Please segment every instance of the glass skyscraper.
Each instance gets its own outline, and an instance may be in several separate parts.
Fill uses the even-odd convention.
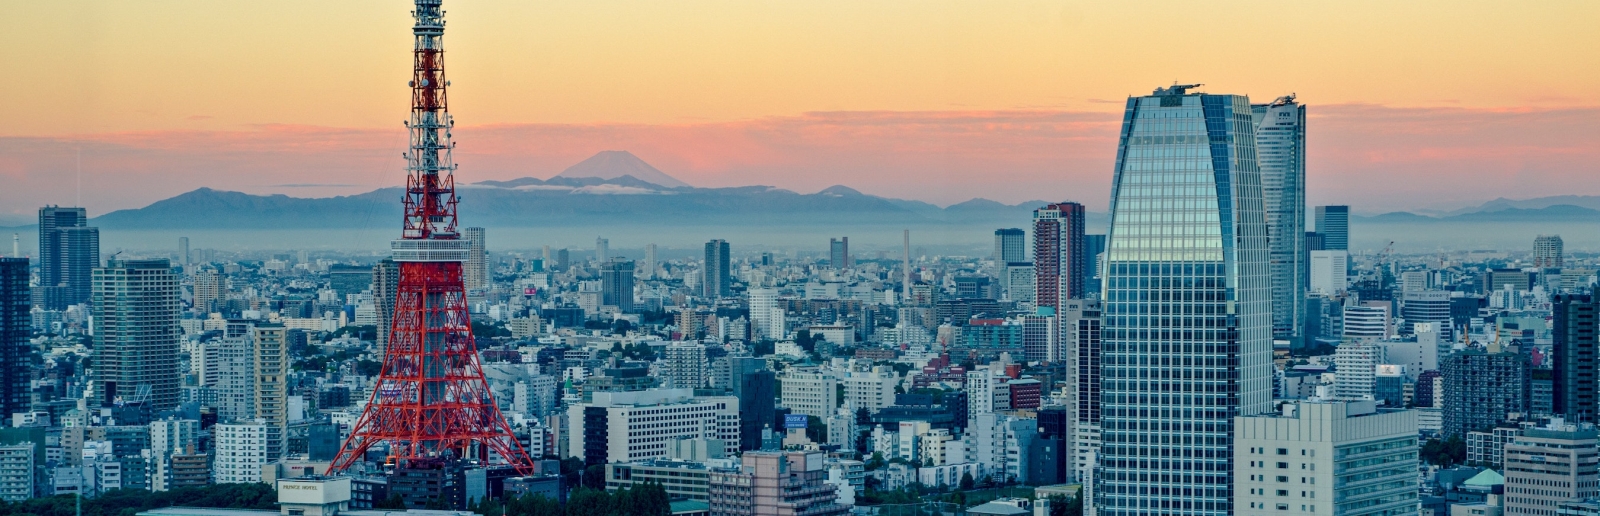
[[[1305,292],[1308,286],[1305,241],[1305,107],[1297,102],[1293,95],[1276,98],[1272,103],[1252,105],[1263,194],[1263,203],[1269,235],[1269,256],[1272,279],[1272,317],[1274,338],[1295,341],[1303,316]]]
[[[1233,417],[1271,411],[1272,339],[1268,237],[1251,106],[1246,96],[1191,93],[1199,85],[1175,85],[1127,102],[1118,150],[1111,203],[1112,218],[1103,287],[1102,382],[1102,444],[1093,492],[1100,515],[1225,515],[1231,511],[1231,442]]]

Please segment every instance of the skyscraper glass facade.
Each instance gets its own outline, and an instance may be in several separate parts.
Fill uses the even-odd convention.
[[[1278,98],[1273,103],[1252,105],[1255,124],[1257,150],[1263,193],[1263,203],[1269,235],[1269,256],[1272,279],[1272,317],[1274,338],[1293,341],[1298,333],[1303,315],[1305,291],[1308,285],[1303,260],[1306,255],[1304,244],[1305,198],[1305,108],[1292,95]]]
[[[1222,515],[1231,512],[1231,417],[1263,413],[1271,410],[1272,346],[1268,241],[1251,108],[1246,96],[1189,93],[1190,86],[1176,86],[1128,100],[1119,143],[1111,204],[1112,216],[1104,286],[1102,360],[1103,443],[1094,491],[1100,515]]]
[[[1349,207],[1345,205],[1331,205],[1327,206],[1318,206],[1315,212],[1316,226],[1315,230],[1322,238],[1321,250],[1349,250]]]

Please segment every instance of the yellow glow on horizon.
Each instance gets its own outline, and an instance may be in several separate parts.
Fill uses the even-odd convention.
[[[1122,99],[1176,81],[1207,83],[1206,91],[1241,93],[1264,99],[1294,91],[1308,104],[1360,103],[1504,108],[1600,105],[1600,72],[1592,53],[1600,46],[1600,1],[1245,2],[889,1],[582,1],[447,0],[447,64],[453,84],[452,110],[463,124],[560,123],[668,124],[756,118],[835,110],[1002,110],[1017,109],[1118,110]],[[0,37],[12,66],[6,89],[14,113],[0,135],[16,136],[182,129],[233,129],[255,124],[299,124],[344,127],[397,127],[406,114],[411,20],[406,0],[239,2],[184,0],[152,2],[61,0],[11,4],[13,24]]]

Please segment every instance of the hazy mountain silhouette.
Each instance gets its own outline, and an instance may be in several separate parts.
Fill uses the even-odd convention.
[[[671,188],[692,186],[670,176],[626,151],[602,151],[564,170],[553,178],[585,178],[616,179],[628,176],[640,181]]]

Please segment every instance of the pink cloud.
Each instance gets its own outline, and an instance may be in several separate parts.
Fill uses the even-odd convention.
[[[1051,111],[821,112],[740,121],[662,125],[604,124],[535,124],[464,126],[457,129],[459,180],[467,182],[528,176],[546,177],[601,150],[628,150],[675,177],[698,186],[771,185],[809,193],[839,183],[876,195],[952,203],[979,196],[1007,202],[1073,199],[1100,210],[1106,205],[1120,113]],[[1457,205],[1494,198],[1600,193],[1600,108],[1496,110],[1312,104],[1309,137],[1311,203],[1349,203],[1369,212]],[[0,176],[9,184],[0,194],[12,217],[29,215],[38,204],[74,204],[77,155],[83,154],[83,201],[96,213],[139,206],[199,187],[303,196],[348,195],[403,181],[404,128],[374,129],[265,125],[238,131],[170,131],[103,134],[68,137],[0,137]]]

